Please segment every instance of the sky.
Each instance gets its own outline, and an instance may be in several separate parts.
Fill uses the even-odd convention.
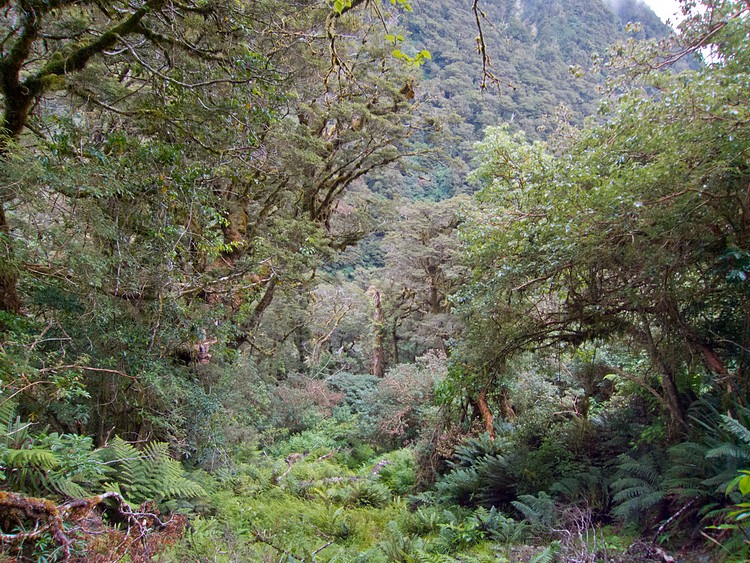
[[[679,4],[678,0],[644,0],[646,4],[650,6],[653,11],[664,21],[669,18],[671,18],[673,22],[676,20],[675,13],[679,13]]]

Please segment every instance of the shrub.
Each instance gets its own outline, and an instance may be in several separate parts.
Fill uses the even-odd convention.
[[[297,433],[313,427],[326,417],[331,415],[333,408],[343,400],[344,394],[330,387],[325,381],[300,375],[290,376],[287,381],[277,387],[272,396],[272,402],[273,422],[275,426],[286,428],[292,433]]]

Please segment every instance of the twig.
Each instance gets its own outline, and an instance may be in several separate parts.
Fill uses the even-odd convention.
[[[313,557],[317,554],[325,549],[334,543],[334,540],[330,540],[325,544],[317,549],[311,553],[312,558]]]
[[[266,538],[264,534],[256,530],[252,530],[251,533],[256,540],[257,541],[266,545],[276,550],[285,554],[294,561],[304,561],[304,558],[300,558],[296,556],[288,550],[280,546],[275,545],[270,539]]]
[[[493,84],[499,87],[499,79],[491,71],[491,60],[487,50],[482,24],[482,20],[486,19],[486,15],[479,7],[479,0],[473,0],[472,10],[474,14],[478,35],[476,39],[477,43],[477,50],[481,56],[482,64],[482,77],[481,90],[486,90],[488,87],[488,81]]]
[[[688,503],[669,518],[664,522],[661,525],[657,530],[652,541],[652,544],[656,542],[659,536],[667,526],[682,515],[697,499],[694,498],[688,502]]]

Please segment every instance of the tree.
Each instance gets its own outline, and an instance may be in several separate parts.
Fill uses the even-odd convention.
[[[633,89],[610,106],[604,125],[590,125],[556,158],[540,142],[531,146],[505,129],[493,129],[479,148],[481,164],[477,174],[485,183],[464,234],[474,273],[473,283],[459,295],[470,317],[476,357],[498,370],[506,359],[524,350],[565,343],[575,345],[598,338],[623,337],[647,353],[660,380],[660,402],[677,429],[685,426],[685,408],[698,390],[691,385],[691,374],[702,370],[725,395],[744,394],[748,389],[746,345],[750,342],[750,312],[747,289],[750,198],[750,172],[746,156],[750,135],[741,101],[748,95],[746,54],[746,20],[735,17],[745,4],[727,2],[723,9],[729,20],[709,37],[720,55],[716,63],[695,72],[647,74],[645,83],[653,90]]]
[[[267,348],[260,332],[274,333],[261,323],[277,292],[303,302],[316,282],[315,272],[326,256],[352,242],[346,232],[341,238],[329,222],[341,196],[354,179],[407,153],[398,144],[408,133],[415,105],[400,92],[410,71],[391,57],[387,41],[373,30],[389,16],[351,7],[336,11],[326,4],[292,5],[156,2],[120,2],[104,7],[95,2],[19,3],[8,4],[2,70],[6,137],[3,145],[0,286],[1,312],[24,313],[24,318],[0,313],[3,330],[0,357],[23,357],[2,375],[11,390],[23,395],[23,411],[51,417],[56,428],[92,432],[101,443],[112,430],[141,439],[156,435],[184,449],[189,430],[212,418],[219,401],[222,364],[237,358],[237,348],[263,360]],[[64,394],[54,382],[73,378],[77,394]],[[304,351],[304,330],[290,334]]]
[[[461,196],[434,203],[416,202],[402,207],[399,219],[383,240],[383,246],[386,252],[385,265],[382,271],[381,284],[392,346],[392,358],[395,365],[407,359],[412,359],[431,349],[446,351],[446,342],[455,336],[457,329],[457,319],[453,316],[449,295],[458,288],[464,279],[465,271],[458,262],[458,251],[457,228],[460,222],[460,207],[467,199]]]
[[[104,109],[111,118],[110,128],[118,127],[117,116],[127,119],[129,126],[140,121],[142,141],[154,137],[153,125],[160,123],[165,127],[162,137],[187,136],[196,145],[211,147],[217,139],[206,137],[207,129],[196,130],[211,112],[239,122],[253,121],[254,114],[237,115],[238,100],[230,96],[215,97],[222,90],[244,88],[248,95],[245,104],[254,98],[251,88],[260,89],[274,77],[263,57],[254,52],[247,40],[246,13],[223,3],[182,3],[154,0],[139,3],[117,2],[104,6],[96,2],[75,2],[62,0],[53,2],[20,1],[6,4],[3,25],[3,56],[0,65],[0,91],[2,95],[3,115],[0,127],[4,133],[0,151],[4,159],[11,157],[14,145],[28,128],[44,142],[56,128],[51,122],[65,113],[70,99],[79,107]],[[0,310],[19,312],[20,300],[17,292],[18,266],[14,261],[6,208],[15,195],[6,188],[0,200],[0,230],[5,240],[5,263],[0,276]],[[184,112],[188,98],[204,106],[193,113]]]

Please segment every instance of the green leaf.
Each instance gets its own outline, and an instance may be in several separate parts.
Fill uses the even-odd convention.
[[[738,485],[740,492],[744,495],[750,494],[750,475],[747,474],[740,478]]]

